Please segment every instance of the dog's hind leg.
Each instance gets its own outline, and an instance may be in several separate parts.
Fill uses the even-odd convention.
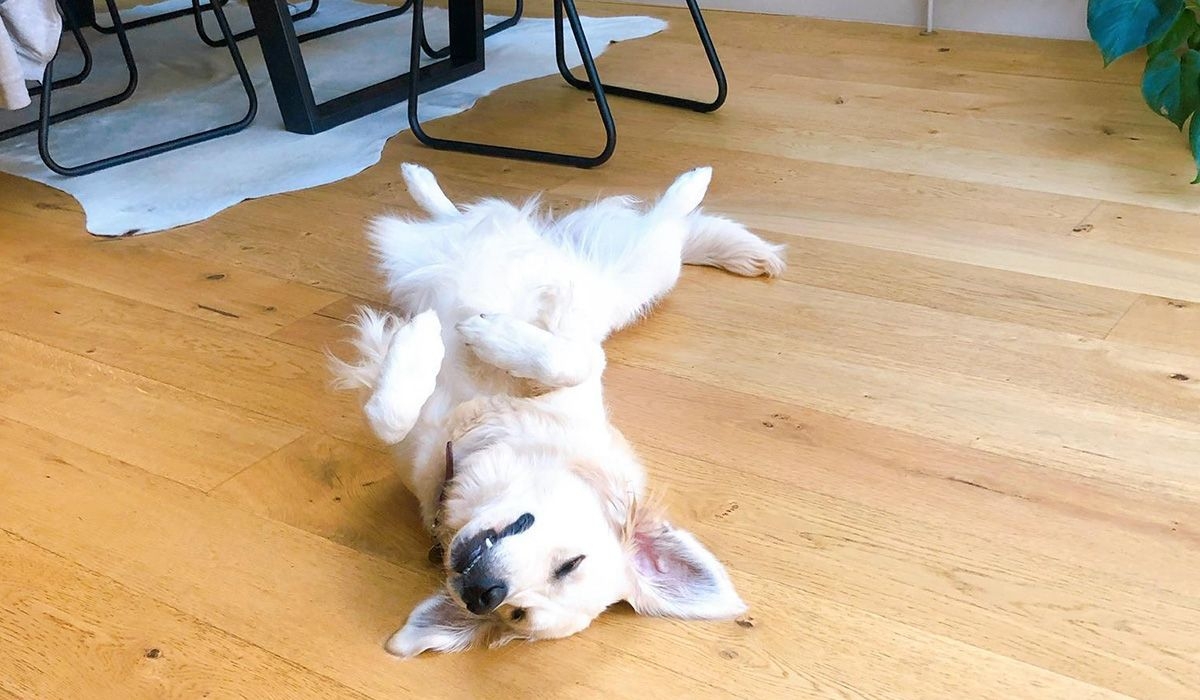
[[[505,371],[515,377],[529,379],[549,389],[577,386],[590,379],[599,377],[605,367],[605,357],[599,342],[574,339],[557,335],[507,314],[478,314],[459,323],[457,328],[465,343],[481,361]]]
[[[645,216],[641,239],[620,264],[609,269],[616,275],[617,296],[613,329],[621,328],[636,319],[674,287],[683,264],[714,266],[744,276],[776,276],[784,270],[783,246],[767,243],[738,223],[721,217],[704,214],[699,208],[711,177],[711,169],[701,168],[682,175]]]
[[[394,329],[379,367],[372,391],[364,406],[364,413],[373,432],[386,444],[400,443],[413,428],[425,403],[434,391],[437,377],[444,355],[440,321],[432,309],[418,315],[404,325]]]
[[[618,259],[604,262],[601,267],[610,283],[612,292],[608,299],[610,310],[608,331],[617,330],[634,321],[674,287],[680,274],[685,243],[688,233],[688,217],[700,205],[711,179],[711,168],[698,168],[680,176],[649,211],[637,218],[632,233],[636,240]]]
[[[402,167],[402,172],[411,195],[416,203],[429,213],[439,217],[454,217],[460,215],[460,211],[445,194],[433,173],[424,167],[410,163],[404,163]]]

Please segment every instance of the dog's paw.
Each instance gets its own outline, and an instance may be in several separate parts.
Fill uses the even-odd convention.
[[[419,417],[420,405],[414,406],[413,402],[399,401],[383,392],[377,391],[364,405],[364,413],[373,432],[384,444],[393,445],[402,442],[415,425]]]
[[[394,333],[388,348],[379,379],[371,396],[364,406],[364,413],[375,434],[387,444],[396,444],[405,438],[417,421],[425,402],[434,391],[436,379],[444,356],[444,348],[441,337],[441,324],[435,312],[430,310],[418,315]]]
[[[482,362],[498,368],[517,378],[533,380],[549,387],[561,387],[577,385],[593,374],[602,370],[604,363],[603,353],[598,344],[583,344],[565,340],[531,324],[506,314],[478,314],[458,323],[457,329],[464,343]]]
[[[762,276],[777,277],[782,274],[786,266],[784,257],[785,245],[770,244],[760,240],[757,245],[748,246],[744,249],[737,252],[722,262],[722,266],[728,271],[741,276],[752,277]]]
[[[678,177],[661,198],[654,210],[664,215],[674,217],[682,217],[699,207],[707,191],[712,179],[713,172],[711,167],[700,167],[685,173]]]
[[[441,322],[435,310],[429,309],[413,317],[406,326],[402,327],[397,335],[410,334],[414,337],[428,349],[434,349],[434,354],[440,354],[441,342]]]
[[[404,163],[402,167],[402,172],[411,195],[416,203],[432,215],[442,217],[455,217],[461,214],[444,193],[433,173],[426,168],[412,163]]]
[[[464,343],[481,361],[519,376],[525,376],[535,371],[538,363],[537,355],[541,354],[550,334],[545,331],[506,314],[477,314],[458,323],[456,328]]]

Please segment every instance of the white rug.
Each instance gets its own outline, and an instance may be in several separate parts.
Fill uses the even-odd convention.
[[[46,169],[38,156],[35,133],[0,142],[0,170],[42,182],[73,195],[85,210],[88,232],[106,236],[154,232],[202,220],[243,200],[316,186],[349,177],[378,162],[386,139],[407,128],[406,107],[403,103],[314,136],[285,132],[256,38],[239,43],[259,96],[259,112],[252,126],[237,134],[78,178],[61,177]],[[51,149],[59,163],[74,164],[236,120],[245,112],[245,97],[226,50],[208,48],[197,37],[190,17],[130,31],[130,41],[142,77],[136,94],[123,104],[53,126]],[[304,57],[319,102],[407,71],[410,14],[302,44]],[[422,121],[459,113],[502,86],[556,73],[552,19],[525,19],[486,41],[486,71],[421,96]],[[54,111],[121,90],[125,82],[124,66],[115,38],[88,33],[97,64],[86,86],[55,91]],[[664,21],[647,17],[583,18],[590,46],[597,56],[612,42],[644,37],[665,29]],[[297,23],[298,32],[307,31],[379,11],[384,6],[343,0],[324,0],[315,16]],[[425,20],[432,47],[448,43],[444,10],[428,9]],[[121,14],[124,20],[188,4],[188,0],[171,0]],[[231,3],[226,10],[235,31],[250,26],[249,12],[243,5]],[[0,129],[35,118],[36,106],[17,112],[0,112]],[[73,74],[78,59],[67,52],[54,68],[57,78]],[[574,67],[581,63],[568,33],[568,57]],[[211,37],[217,35],[214,18],[206,12]],[[74,41],[64,38],[63,46],[74,50]],[[503,18],[487,17],[488,26]]]

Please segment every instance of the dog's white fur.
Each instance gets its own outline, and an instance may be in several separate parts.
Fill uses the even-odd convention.
[[[445,196],[431,171],[407,164],[402,170],[414,200],[431,215],[426,221],[383,216],[369,228],[394,304],[407,319],[365,308],[356,319],[356,362],[333,361],[341,386],[366,388],[365,416],[377,436],[397,450],[405,483],[419,501],[423,520],[446,549],[447,588],[420,604],[386,646],[394,655],[413,656],[426,650],[457,651],[473,644],[562,637],[582,630],[609,605],[625,599],[641,613],[689,618],[727,618],[746,609],[721,564],[688,533],[672,527],[645,498],[645,472],[627,443],[608,420],[600,386],[605,357],[600,344],[613,332],[637,319],[675,285],[683,263],[719,267],[744,276],[777,275],[783,270],[782,247],[768,244],[736,223],[698,210],[712,175],[708,167],[685,173],[649,208],[627,198],[608,198],[556,220],[543,217],[535,200],[521,208],[493,199],[459,209]],[[500,530],[525,512],[535,516],[532,528],[499,541],[485,555],[490,574],[506,584],[508,594],[494,612],[477,616],[464,609],[450,559],[453,546],[486,529]],[[455,470],[438,520],[447,442],[453,441]],[[581,554],[585,558],[575,571],[560,578],[553,574],[563,562]]]

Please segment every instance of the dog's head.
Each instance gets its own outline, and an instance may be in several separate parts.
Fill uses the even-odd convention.
[[[424,601],[412,612],[405,626],[388,641],[387,649],[397,655],[412,656],[427,650],[458,651],[478,643],[496,646],[510,641],[561,638],[583,630],[609,606],[624,599],[642,614],[690,618],[730,618],[745,610],[724,568],[690,533],[671,527],[658,510],[641,500],[640,486],[622,478],[621,473],[641,474],[639,469],[598,465],[545,445],[496,443],[457,458],[456,474],[448,490],[442,513],[447,577],[445,589]],[[612,459],[633,461],[632,453],[625,449],[607,453]]]

